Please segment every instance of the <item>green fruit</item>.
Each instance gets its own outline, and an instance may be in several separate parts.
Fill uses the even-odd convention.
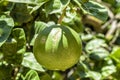
[[[44,67],[50,70],[63,70],[63,71],[71,67],[78,62],[80,55],[82,50],[80,49],[82,48],[81,41],[79,36],[75,31],[70,28],[62,26],[54,25],[51,26],[46,28],[38,34],[38,35],[35,41],[33,49],[34,55],[37,61]]]

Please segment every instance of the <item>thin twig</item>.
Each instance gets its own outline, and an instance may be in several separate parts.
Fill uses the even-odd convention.
[[[110,23],[111,25],[111,23],[114,19],[115,17],[112,11],[106,6],[104,7],[106,7],[108,11],[108,15],[110,18],[110,20],[108,21],[101,27],[103,31]]]
[[[110,24],[111,24],[114,19],[111,19],[108,21],[103,25],[101,27],[102,30],[106,29],[106,27]]]
[[[101,27],[102,30],[105,30],[109,24],[113,23],[112,22],[115,18],[114,14],[113,13],[110,9],[109,7],[111,7],[107,5],[107,3],[100,1],[102,0],[97,0],[97,2],[102,3],[104,5],[108,12],[108,17],[109,15],[110,20],[108,21],[102,26]]]
[[[117,19],[120,19],[120,13],[119,13],[115,15],[116,20]]]
[[[118,31],[119,27],[117,25],[117,31],[115,32],[115,36],[114,37],[110,43],[112,45],[116,40],[119,35],[119,29]]]
[[[107,33],[106,34],[106,38],[108,38],[112,35],[114,35],[112,34],[116,31],[117,27],[117,20],[114,20],[111,25],[111,27]]]
[[[108,16],[112,19],[115,17],[113,13],[110,9],[110,7],[109,9],[106,5],[106,7],[108,11]]]
[[[118,29],[120,29],[120,21],[117,25]]]
[[[120,27],[120,21],[117,25],[117,30],[114,37],[110,43],[111,44],[113,44],[116,40],[119,35]]]
[[[101,0],[95,0],[100,3],[101,3]]]

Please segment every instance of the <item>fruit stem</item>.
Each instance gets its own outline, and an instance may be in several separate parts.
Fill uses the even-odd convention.
[[[61,16],[60,14],[60,18],[59,18],[57,23],[60,24],[61,24],[66,12],[66,8],[67,8],[66,6],[63,10]]]

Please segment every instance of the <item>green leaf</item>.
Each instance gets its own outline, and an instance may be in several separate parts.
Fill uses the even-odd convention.
[[[1,48],[2,48],[2,52],[4,55],[4,59],[9,63],[16,64],[20,64],[22,61],[23,57],[23,53],[25,53],[26,49],[26,40],[24,30],[20,28],[17,28],[13,29],[13,30],[11,34],[11,38],[10,36],[7,41],[3,44]]]
[[[92,39],[93,39],[94,35],[90,34],[81,34],[81,39],[84,41],[88,41]]]
[[[34,30],[35,30],[35,34],[37,34],[43,30],[45,28],[49,26],[45,23],[40,21],[35,21]]]
[[[10,2],[19,3],[23,4],[21,3],[26,4],[24,3],[28,4],[28,6],[31,10],[30,9],[30,14],[37,10],[38,9],[44,4],[50,0],[7,0]],[[19,8],[21,8],[20,6]],[[34,5],[34,6],[33,7],[33,5]],[[27,10],[26,9],[26,11],[27,11]]]
[[[98,60],[102,60],[110,55],[109,54],[109,53],[106,49],[102,48],[97,48],[99,49],[95,49],[89,54],[91,55],[89,55],[91,59]]]
[[[77,66],[77,70],[80,72],[88,72],[89,70],[88,66],[84,63],[81,61],[80,60]]]
[[[2,46],[5,41],[6,41],[10,34],[13,27],[14,27],[14,23],[12,18],[10,16],[4,15],[0,15],[0,48]]]
[[[102,78],[105,78],[116,72],[116,68],[115,65],[106,65],[108,66],[103,66],[101,70],[102,74],[101,72],[102,75]]]
[[[108,17],[108,13],[106,8],[102,5],[98,3],[93,1],[88,1],[90,2],[87,2],[83,4],[84,6],[84,10],[87,12],[89,12],[87,13],[99,19],[104,22],[106,21]]]
[[[70,0],[51,0],[45,4],[46,15],[56,13],[61,13],[64,8],[65,10],[65,7],[69,4]]]
[[[81,10],[82,10],[83,14],[89,14],[95,17],[104,22],[106,21],[108,17],[108,13],[106,8],[102,5],[94,1],[89,1],[84,3],[83,4],[81,0],[74,0],[77,5],[78,5]]]
[[[26,39],[24,30],[21,28],[15,28],[14,30],[13,28],[12,34],[13,38],[17,41],[17,54],[21,54],[25,53],[26,49]]]
[[[116,66],[113,61],[110,57],[108,57],[101,61],[100,63],[96,63],[98,65],[97,67],[95,66],[95,67],[97,70],[100,70],[102,76],[102,80],[106,79],[109,77],[113,74],[116,73],[117,70],[116,68]],[[99,69],[98,69],[99,66]],[[99,65],[98,64],[99,64]]]
[[[11,76],[12,78],[11,72],[12,74],[12,66],[10,65],[6,65],[2,63],[2,65],[0,62],[0,80],[10,80]]]
[[[66,13],[64,19],[63,17],[63,22],[68,23],[72,21],[75,17],[79,17],[76,12],[76,9],[78,8],[72,7],[67,7],[66,9]]]
[[[100,80],[101,78],[101,74],[99,72],[91,71],[87,65],[88,64],[86,64],[81,61],[80,61],[77,67],[77,71],[79,75],[79,76],[81,79],[88,78],[95,80]]]
[[[36,60],[34,57],[33,53],[29,52],[25,53],[22,63],[22,65],[31,69],[43,72],[45,71],[42,67]]]
[[[106,48],[108,48],[108,46],[105,42],[104,40],[100,39],[94,39],[89,42],[87,44],[85,48],[87,53],[88,53],[90,58],[96,60],[103,60],[104,58],[109,56],[109,53]]]
[[[94,80],[101,80],[101,74],[97,72],[93,71],[88,71],[86,77],[88,77]]]
[[[35,38],[37,37],[38,33],[42,31],[42,30],[47,27],[49,26],[45,23],[40,21],[35,21],[34,26],[33,25],[35,35],[33,37],[30,44],[31,45],[33,46],[34,44]],[[31,35],[33,35],[32,33]]]
[[[40,4],[49,0],[5,0],[7,1],[17,3],[21,3],[34,4]]]
[[[13,7],[10,13],[10,14],[14,20],[16,22],[21,23],[19,24],[24,23],[25,23],[29,22],[32,18],[32,17],[29,12],[27,8],[27,4],[24,4],[16,3]]]
[[[81,17],[78,13],[77,15],[76,9],[77,11],[77,8],[70,6],[72,7],[67,7],[66,9],[66,13],[63,19],[62,24],[70,27],[75,30],[75,31],[79,33],[83,31],[83,26],[81,21]]]
[[[101,39],[94,39],[90,41],[86,44],[85,51],[86,49],[87,53],[89,53],[89,54],[93,52],[91,51],[94,51],[96,49],[103,48],[107,48],[108,46],[105,42],[105,40]]]
[[[118,48],[114,47],[115,48],[112,52],[110,55],[110,57],[116,61],[116,62],[120,64],[120,47],[116,47]]]
[[[39,76],[37,72],[33,70],[31,70],[28,72],[27,73],[25,76],[24,80],[40,80]]]

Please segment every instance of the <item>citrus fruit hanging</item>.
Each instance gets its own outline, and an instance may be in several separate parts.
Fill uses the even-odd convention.
[[[47,27],[39,33],[36,39],[35,40],[34,46],[33,48],[33,52],[35,57],[38,62],[39,63],[44,67],[50,70],[63,70],[63,71],[71,67],[78,62],[80,55],[82,50],[81,49],[82,47],[80,38],[78,34],[72,29],[68,27],[57,25],[53,25],[49,27]]]

